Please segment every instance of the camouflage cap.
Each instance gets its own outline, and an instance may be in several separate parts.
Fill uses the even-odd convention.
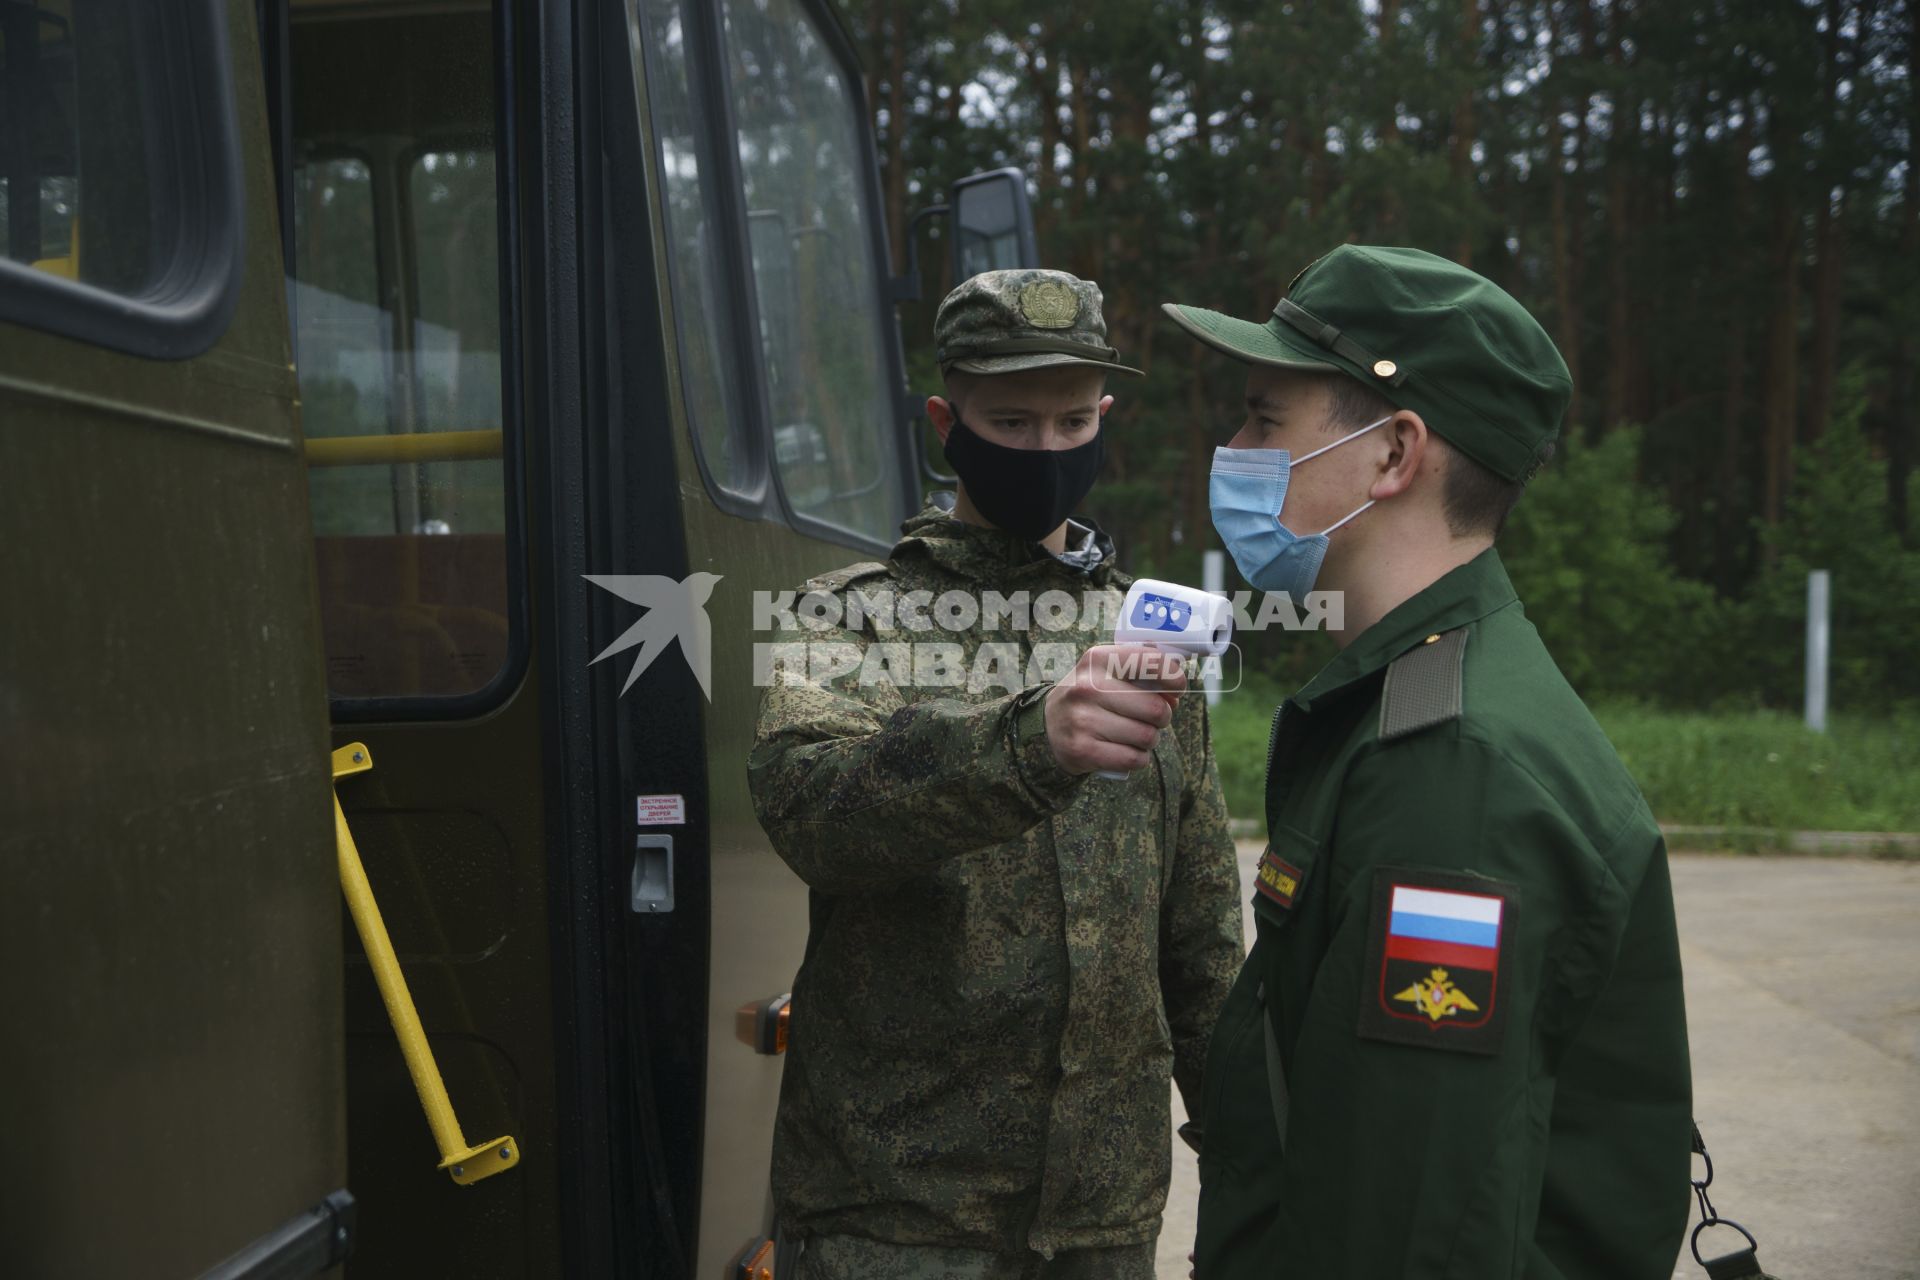
[[[1109,372],[1139,375],[1142,371],[1119,364],[1118,352],[1108,344],[1099,286],[1061,271],[1040,269],[1009,269],[976,274],[949,293],[937,311],[934,329],[936,356],[942,370],[991,376],[1054,366],[1086,366]]]
[[[1347,375],[1372,387],[1396,406],[1419,412],[1431,430],[1497,475],[1510,480],[1525,479],[1558,433],[1573,389],[1567,366],[1544,329],[1522,305],[1493,282],[1447,259],[1415,249],[1342,244],[1299,272],[1265,324],[1185,305],[1166,303],[1162,309],[1195,339],[1248,363]]]

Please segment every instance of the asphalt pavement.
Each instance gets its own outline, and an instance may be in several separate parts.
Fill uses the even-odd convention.
[[[1719,1212],[1754,1231],[1765,1270],[1781,1280],[1920,1280],[1920,862],[1676,854],[1672,863],[1687,994],[1697,1119],[1717,1167],[1711,1195]],[[1185,1280],[1199,1179],[1192,1154],[1175,1140],[1173,1183],[1159,1247],[1160,1280]],[[1731,1232],[1715,1231],[1701,1241],[1708,1258],[1741,1243]],[[1239,842],[1244,899],[1261,843]],[[1673,1275],[1698,1280],[1706,1274],[1684,1251]],[[1176,1092],[1172,1105],[1176,1126],[1186,1118]]]

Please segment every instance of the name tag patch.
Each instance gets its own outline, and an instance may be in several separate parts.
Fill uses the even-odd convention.
[[[1486,1054],[1498,1052],[1505,1007],[1499,987],[1511,948],[1517,892],[1512,885],[1457,873],[1411,868],[1383,868],[1376,870],[1358,1032],[1365,1037],[1427,1047]]]
[[[1290,909],[1294,904],[1305,875],[1299,867],[1281,858],[1270,845],[1265,851],[1256,869],[1255,886],[1258,892],[1282,908]]]

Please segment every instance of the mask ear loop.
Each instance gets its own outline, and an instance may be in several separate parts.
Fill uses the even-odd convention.
[[[1375,504],[1377,500],[1370,499],[1341,520],[1321,531],[1317,536],[1323,537],[1343,526]]]
[[[1316,450],[1293,460],[1291,465],[1295,466],[1352,440],[1390,421],[1394,415],[1390,414]]]
[[[1291,462],[1290,468],[1348,442],[1392,420],[1391,414],[1376,421]],[[1343,526],[1373,505],[1377,500],[1370,499],[1341,520],[1314,535],[1323,537]]]

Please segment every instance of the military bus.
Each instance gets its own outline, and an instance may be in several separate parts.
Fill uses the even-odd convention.
[[[780,1263],[767,1185],[784,1003],[805,940],[806,896],[754,823],[744,781],[754,708],[749,597],[888,547],[923,478],[894,309],[915,275],[892,275],[861,75],[847,32],[825,0],[0,0],[0,870],[6,890],[4,1272],[20,1277],[298,1277],[339,1268],[357,1277],[773,1277]],[[1025,182],[1002,170],[955,183],[945,237],[953,275],[1034,261]]]

